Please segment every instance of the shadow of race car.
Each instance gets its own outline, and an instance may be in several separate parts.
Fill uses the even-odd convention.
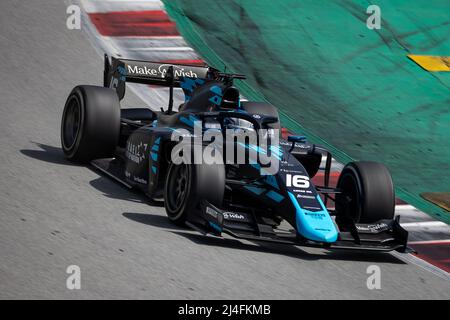
[[[105,55],[104,85],[100,86],[81,85],[74,88],[67,99],[62,117],[61,134],[62,147],[66,158],[73,162],[91,164],[127,187],[141,190],[151,199],[163,199],[168,218],[175,224],[188,226],[204,234],[219,236],[225,233],[236,238],[326,248],[408,252],[407,242],[408,234],[400,225],[398,217],[394,219],[395,198],[392,179],[387,169],[380,163],[365,161],[351,162],[344,167],[334,188],[329,186],[332,156],[325,148],[308,142],[304,136],[291,135],[284,139],[279,134],[281,127],[277,109],[266,102],[242,101],[239,91],[233,84],[236,79],[243,80],[243,75],[220,72],[214,68],[149,62],[111,58]],[[124,98],[126,82],[131,82],[168,87],[168,107],[157,112],[144,107],[122,109],[119,102]],[[212,142],[204,137],[212,132],[222,138],[226,146],[212,148],[215,157],[224,161],[192,161],[197,155],[203,155]],[[267,163],[261,163],[258,156],[270,154],[278,163],[276,172],[267,173]],[[174,88],[182,88],[186,101],[173,111]],[[255,134],[257,141],[226,139],[235,132]],[[257,159],[242,162],[230,161],[230,150],[235,150],[237,155],[244,154],[246,161],[253,155]],[[258,137],[262,137],[261,132],[275,141],[263,149],[259,144]],[[323,186],[314,185],[311,180],[320,170],[324,173]],[[180,149],[180,140],[191,142]],[[173,161],[178,151],[179,158],[186,161]],[[331,200],[335,203],[334,209],[327,205]]]

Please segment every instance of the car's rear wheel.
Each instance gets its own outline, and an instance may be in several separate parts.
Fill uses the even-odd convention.
[[[67,99],[63,113],[61,127],[61,142],[63,151],[67,159],[74,162],[84,163],[93,159],[113,156],[119,138],[120,130],[120,106],[118,97],[115,91],[108,88],[93,86],[86,86],[82,85],[74,88]]]
[[[182,225],[191,217],[195,220],[195,215],[199,212],[201,200],[205,200],[216,206],[222,205],[225,188],[225,170],[223,164],[177,164],[171,163],[169,166],[165,186],[164,195],[165,207],[168,218],[174,223],[178,225]]]
[[[389,172],[385,166],[376,162],[362,161],[360,162],[351,162],[345,166],[338,180],[337,187],[342,192],[336,195],[336,215],[338,223],[346,218],[350,218],[356,223],[370,223],[385,219],[393,219],[395,208],[395,197],[392,179]]]

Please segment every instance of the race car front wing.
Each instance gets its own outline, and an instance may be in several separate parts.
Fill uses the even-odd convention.
[[[285,230],[271,223],[265,223],[263,219],[258,219],[254,212],[234,211],[226,210],[218,208],[209,203],[204,201],[202,205],[201,216],[204,221],[188,221],[187,225],[205,235],[210,234],[217,236],[227,234],[235,238],[253,241],[266,241],[279,243],[312,247],[318,247],[330,249],[340,249],[374,251],[383,252],[396,251],[404,253],[414,252],[407,245],[408,233],[400,224],[400,217],[398,216],[393,220],[381,220],[375,223],[367,224],[357,223],[348,231],[339,231],[339,235],[338,240],[332,243],[322,243],[309,240],[302,237],[293,229]]]

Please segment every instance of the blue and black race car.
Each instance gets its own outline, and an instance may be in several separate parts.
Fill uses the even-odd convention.
[[[292,135],[284,139],[279,134],[281,127],[277,109],[266,102],[241,101],[239,90],[233,85],[234,79],[244,79],[243,75],[222,73],[212,68],[110,58],[105,56],[104,85],[100,86],[81,85],[74,88],[67,99],[62,118],[61,134],[62,148],[68,160],[79,163],[89,163],[128,187],[141,190],[152,199],[163,199],[167,216],[175,224],[188,226],[204,234],[219,236],[225,233],[237,238],[259,241],[269,241],[296,245],[381,251],[408,251],[407,242],[408,234],[394,217],[395,198],[392,179],[388,171],[381,163],[360,161],[347,164],[340,175],[336,187],[329,187],[332,156],[326,149],[308,142],[305,137]],[[168,106],[156,112],[146,108],[121,109],[120,102],[125,94],[125,82],[164,86],[169,89]],[[173,106],[173,88],[181,88],[185,95],[185,101],[175,112]],[[324,172],[323,185],[317,186],[310,180],[320,171]],[[275,171],[268,163],[260,160],[269,157],[277,162]],[[234,138],[233,133],[248,134],[245,139]],[[206,161],[204,154],[222,161]],[[212,145],[211,135],[223,145]],[[234,161],[242,154],[245,161]],[[263,138],[268,141],[263,148],[261,142]],[[335,204],[333,209],[328,205],[331,201]]]

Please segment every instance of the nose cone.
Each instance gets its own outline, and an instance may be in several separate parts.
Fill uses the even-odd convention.
[[[332,243],[336,241],[338,237],[338,231],[334,223],[324,205],[320,202],[322,207],[322,211],[310,211],[301,208],[297,200],[293,194],[289,193],[291,199],[296,210],[296,220],[297,232],[305,238],[311,240],[319,242]]]
[[[320,211],[322,212],[315,212],[314,215],[320,214],[323,216],[320,218],[315,218],[311,219],[308,213],[304,214],[303,217],[297,217],[297,229],[300,234],[307,239],[319,242],[332,243],[336,241],[338,237],[338,232],[330,216],[326,212]]]
[[[332,243],[336,242],[338,237],[338,233],[333,223],[333,230],[325,234],[324,233],[321,241],[324,242],[328,243]]]

